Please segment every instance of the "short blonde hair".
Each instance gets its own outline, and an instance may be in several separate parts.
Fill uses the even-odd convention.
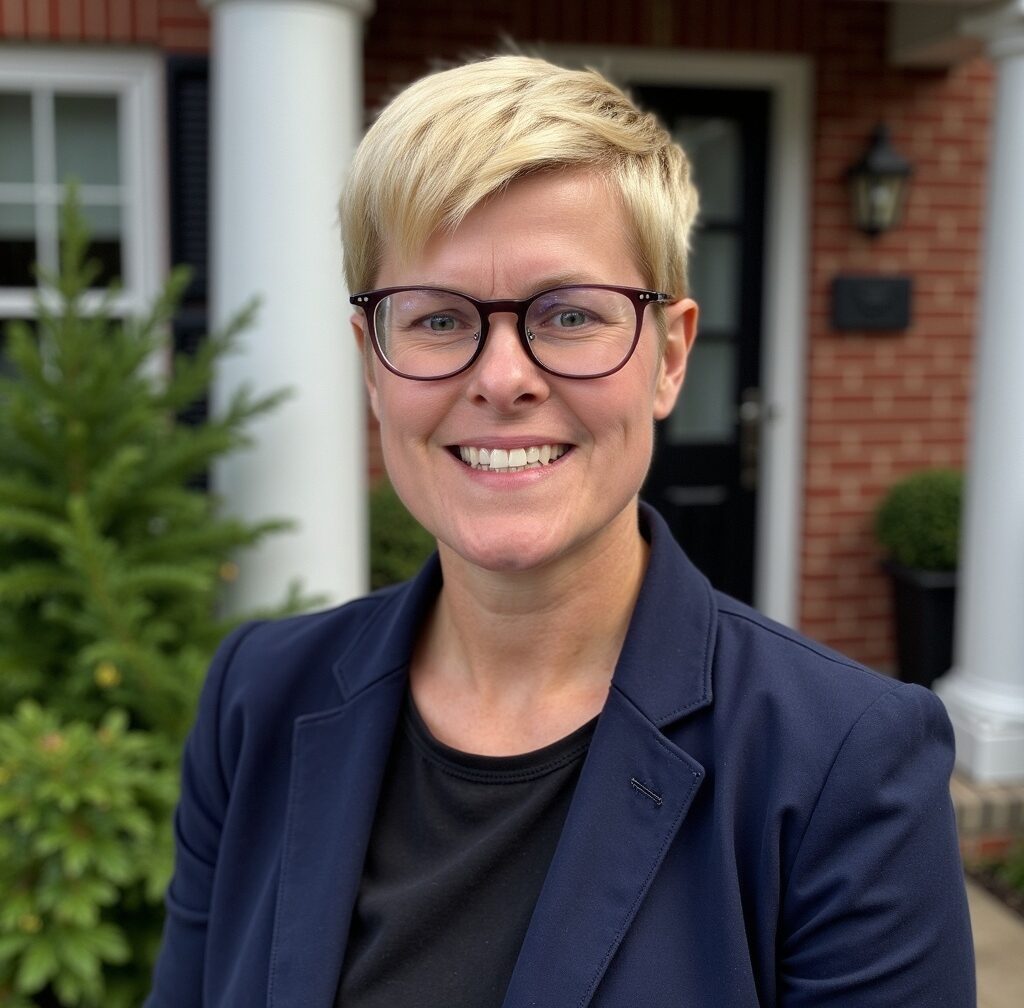
[[[346,281],[351,293],[368,289],[376,282],[386,243],[411,256],[417,254],[438,229],[454,230],[474,207],[521,176],[539,171],[581,167],[601,175],[619,196],[635,233],[628,236],[637,264],[651,286],[679,297],[687,295],[687,252],[698,201],[686,155],[652,114],[640,112],[623,92],[594,70],[569,70],[531,56],[497,56],[428,75],[407,87],[387,106],[365,136],[356,153],[340,205]]]

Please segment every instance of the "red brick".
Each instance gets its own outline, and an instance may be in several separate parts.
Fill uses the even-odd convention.
[[[18,38],[24,36],[26,29],[25,0],[1,0],[0,5],[0,32],[4,38]]]
[[[207,25],[180,25],[164,23],[161,27],[161,42],[169,51],[192,52],[200,52],[205,50],[209,43],[209,30]]]
[[[90,41],[106,41],[107,15],[105,0],[82,0],[83,12],[83,37]]]
[[[118,42],[130,41],[133,37],[132,13],[131,8],[132,0],[108,0],[108,13],[109,17],[108,36],[111,41]]]
[[[59,0],[57,9],[56,28],[55,36],[63,41],[72,41],[80,38],[82,29],[80,0]]]
[[[134,20],[134,33],[137,41],[156,41],[158,37],[159,26],[158,7],[158,0],[134,0],[133,8]]]
[[[39,39],[45,39],[49,37],[51,28],[50,19],[50,6],[47,0],[35,0],[26,4],[27,21],[26,26],[26,33],[30,38]]]
[[[205,20],[206,16],[197,0],[159,0],[160,15],[162,19],[188,21]]]

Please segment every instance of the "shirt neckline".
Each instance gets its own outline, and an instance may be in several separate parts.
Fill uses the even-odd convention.
[[[493,756],[470,753],[450,747],[433,736],[420,714],[410,693],[407,693],[403,720],[406,734],[423,757],[447,772],[483,783],[517,783],[542,777],[578,760],[586,753],[598,720],[596,716],[566,736],[544,747],[524,753],[506,756]]]

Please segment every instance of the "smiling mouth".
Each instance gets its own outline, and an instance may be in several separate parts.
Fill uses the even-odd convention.
[[[494,448],[490,449],[461,445],[452,449],[465,464],[476,470],[504,473],[518,472],[524,469],[543,467],[558,459],[572,447],[565,444],[542,444],[525,448],[506,449]]]

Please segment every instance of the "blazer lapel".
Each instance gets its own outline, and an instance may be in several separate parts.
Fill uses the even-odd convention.
[[[527,932],[504,1002],[504,1008],[562,1008],[587,1005],[642,901],[671,842],[677,833],[704,774],[700,765],[667,740],[619,691],[613,688],[599,722],[561,838]]]
[[[333,1003],[344,952],[351,913],[356,898],[380,784],[405,689],[405,675],[395,674],[337,710],[299,719],[294,730],[291,780],[268,984],[267,1008],[329,1008]]]
[[[441,584],[436,555],[410,585],[394,591],[392,604],[380,604],[335,663],[335,676],[344,701],[341,706],[297,718],[293,734],[291,774],[268,981],[267,1008],[332,1008],[381,784],[406,689],[408,664],[415,636]]]
[[[710,587],[679,550],[662,520],[642,505],[642,515],[651,535],[651,557],[606,705],[601,714],[560,839],[513,972],[502,1008],[583,1008],[590,1000],[644,899],[705,775],[703,767],[664,735],[661,728],[711,703],[711,666],[715,634],[715,605]]]

